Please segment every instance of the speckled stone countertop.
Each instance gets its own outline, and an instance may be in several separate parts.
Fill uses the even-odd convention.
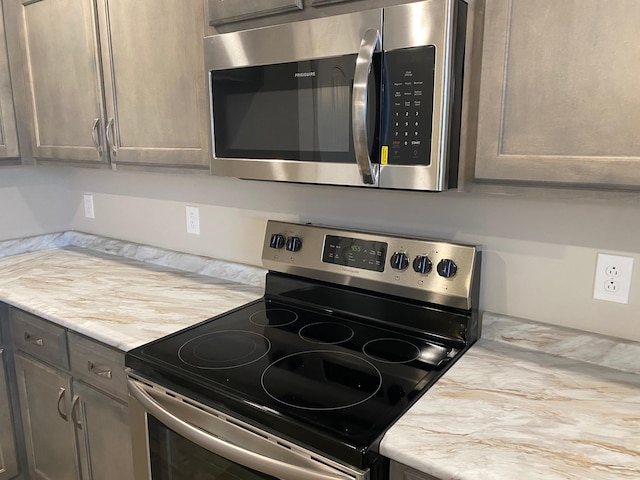
[[[0,243],[0,300],[119,349],[126,351],[259,298],[263,293],[264,271],[257,268],[188,255],[72,232]]]
[[[381,445],[381,454],[442,480],[607,480],[640,479],[640,344],[572,330],[485,314],[482,337],[386,434]]]

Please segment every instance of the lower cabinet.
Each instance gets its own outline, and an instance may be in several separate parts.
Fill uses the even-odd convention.
[[[416,470],[394,461],[390,461],[390,480],[438,480],[437,478],[425,473]]]
[[[18,383],[18,393],[27,454],[28,478],[34,480],[110,480],[117,479],[127,480],[133,478],[133,473],[126,390],[126,376],[124,372],[124,354],[87,338],[17,309],[11,309],[10,320],[12,335],[16,346],[15,365]]]
[[[75,446],[73,421],[70,414],[71,408],[71,376],[23,354],[16,354],[15,361],[21,410],[27,453],[29,476],[32,480],[78,479],[77,454]]]
[[[17,476],[19,472],[14,423],[12,417],[12,411],[9,394],[10,394],[7,376],[7,366],[6,353],[4,349],[0,347],[0,480],[8,480]]]

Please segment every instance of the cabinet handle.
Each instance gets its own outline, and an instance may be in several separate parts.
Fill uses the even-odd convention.
[[[40,346],[44,346],[44,342],[43,338],[37,337],[34,336],[27,332],[25,332],[24,335],[24,339],[28,342],[34,345]]]
[[[100,118],[95,118],[92,127],[91,135],[94,146],[96,149],[100,157],[103,154],[102,147],[99,137],[97,135],[99,125],[100,121]]]
[[[106,137],[107,143],[109,150],[112,155],[117,155],[117,150],[114,143],[112,139],[112,135],[114,134],[114,117],[110,117],[108,121],[106,128]]]
[[[72,420],[77,429],[82,429],[82,423],[77,417],[76,413],[79,402],[80,397],[78,395],[74,395],[72,402],[71,409],[71,414]]]
[[[87,367],[89,372],[93,373],[95,375],[99,376],[103,378],[111,379],[112,377],[112,371],[110,370],[97,370],[94,364],[90,361],[88,361]]]
[[[57,410],[59,415],[64,421],[68,421],[68,415],[64,412],[62,411],[61,407],[61,403],[65,396],[66,391],[64,387],[60,387],[60,391],[58,397],[57,406]]]

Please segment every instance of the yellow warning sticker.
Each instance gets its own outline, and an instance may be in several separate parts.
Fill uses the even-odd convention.
[[[382,146],[381,149],[381,159],[380,161],[381,165],[387,165],[388,163],[388,146]]]

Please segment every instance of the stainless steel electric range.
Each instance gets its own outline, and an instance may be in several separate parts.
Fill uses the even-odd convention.
[[[388,460],[379,455],[378,446],[386,430],[480,337],[480,324],[477,313],[480,257],[477,247],[446,242],[271,221],[267,225],[262,258],[268,272],[264,298],[128,352],[126,358],[129,376],[130,406],[136,480],[187,479],[379,480],[388,477]]]

